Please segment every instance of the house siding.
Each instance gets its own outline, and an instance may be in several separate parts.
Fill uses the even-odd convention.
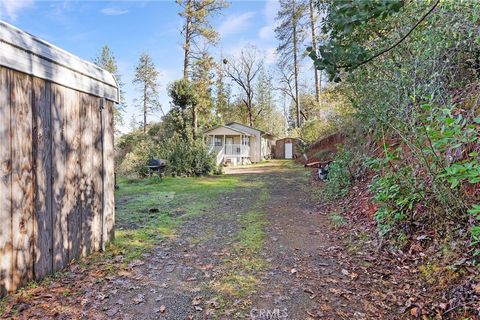
[[[261,139],[262,141],[261,133],[259,130],[243,125],[236,123],[232,123],[227,125],[231,127],[254,135],[250,139],[251,161],[254,162],[259,162],[262,160],[261,153],[262,146],[261,145]]]

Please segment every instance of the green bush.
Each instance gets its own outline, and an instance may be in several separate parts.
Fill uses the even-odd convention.
[[[379,209],[374,216],[377,223],[377,227],[380,237],[402,237],[409,228],[409,223],[414,221],[413,217],[416,211],[416,204],[424,199],[425,193],[417,183],[407,168],[402,167],[397,171],[385,171],[382,176],[378,176],[374,178],[370,186],[372,192],[374,197],[374,201],[379,205]]]
[[[139,177],[146,176],[149,170],[145,167],[149,160],[154,159],[162,159],[167,160],[167,173],[178,176],[187,176],[202,175],[212,173],[216,168],[214,160],[212,156],[208,154],[208,150],[204,142],[200,139],[183,139],[177,135],[173,135],[171,138],[158,141],[148,136],[143,137],[143,139],[135,139],[135,145],[131,147],[131,150],[125,154],[118,168],[118,172],[123,176]]]
[[[330,164],[328,168],[328,179],[325,184],[323,191],[323,198],[328,201],[337,199],[342,197],[347,194],[352,183],[352,176],[351,172],[350,167],[352,161],[352,157],[351,153],[345,150],[340,150],[333,160]]]

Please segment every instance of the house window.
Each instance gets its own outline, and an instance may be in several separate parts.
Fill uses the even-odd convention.
[[[250,138],[247,136],[243,136],[242,139],[242,144],[244,145],[248,145],[249,147],[250,143]]]
[[[215,136],[214,139],[214,145],[217,146],[222,146],[223,144],[223,142],[222,137],[219,137]]]

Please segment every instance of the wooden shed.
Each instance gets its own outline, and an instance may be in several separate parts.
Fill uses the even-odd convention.
[[[5,23],[0,21],[0,259],[0,296],[15,290],[30,280],[39,279],[65,267],[74,259],[102,249],[113,236],[114,224],[113,106],[118,100],[118,85],[110,73],[63,50]]]
[[[300,152],[299,151],[299,146],[301,146],[302,140],[301,140],[297,138],[293,138],[285,137],[287,138],[280,139],[276,141],[275,148],[275,158],[278,159],[295,159],[301,156]]]

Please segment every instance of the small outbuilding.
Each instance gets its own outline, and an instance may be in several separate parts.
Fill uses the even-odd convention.
[[[114,224],[114,185],[113,108],[119,97],[118,85],[110,73],[61,49],[5,23],[0,21],[0,261],[0,296],[15,290],[28,281],[41,278],[65,267],[74,259],[102,249],[113,236]]]
[[[302,145],[302,140],[295,138],[285,137],[287,138],[280,139],[276,141],[275,148],[275,158],[278,159],[295,159],[301,156],[299,147]]]

